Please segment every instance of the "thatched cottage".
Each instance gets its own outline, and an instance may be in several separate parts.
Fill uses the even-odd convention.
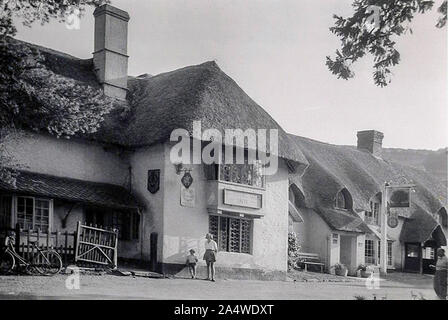
[[[383,181],[407,177],[416,184],[413,207],[400,213],[400,226],[390,231],[390,268],[420,270],[420,264],[433,255],[432,248],[446,244],[447,220],[445,190],[424,172],[389,163],[380,158],[377,132],[360,133],[358,148],[335,146],[288,134],[228,76],[213,61],[153,76],[145,74],[137,77],[127,76],[127,35],[128,13],[108,5],[95,9],[95,47],[93,58],[84,60],[46,48],[22,42],[45,57],[44,65],[49,72],[87,87],[101,87],[106,95],[124,103],[108,114],[97,134],[76,137],[69,140],[42,133],[27,132],[17,141],[4,145],[4,149],[21,164],[15,183],[0,182],[0,227],[48,230],[73,231],[78,221],[119,229],[118,257],[122,259],[136,260],[159,271],[177,273],[182,269],[188,249],[195,249],[199,256],[204,252],[204,235],[209,232],[215,235],[219,248],[217,268],[229,275],[248,278],[282,278],[287,270],[288,230],[299,234],[303,251],[319,254],[327,269],[337,262],[345,263],[353,272],[360,263],[377,264],[379,234],[377,205],[381,200],[380,186]],[[172,163],[170,153],[174,143],[170,141],[171,131],[181,128],[193,135],[193,121],[201,121],[203,128],[226,129],[278,129],[278,170],[274,175],[258,176],[254,165],[213,165]],[[186,188],[183,179],[187,173],[192,178]],[[206,141],[196,141],[202,149]]]
[[[101,128],[95,135],[79,136],[68,140],[40,133],[28,133],[4,148],[26,169],[20,170],[15,184],[0,183],[2,204],[1,211],[3,225],[46,230],[73,231],[78,221],[119,229],[118,256],[123,259],[145,261],[159,271],[176,272],[183,268],[188,250],[194,248],[200,257],[204,251],[204,235],[210,232],[215,235],[219,246],[219,267],[230,273],[250,277],[265,273],[270,277],[283,276],[287,268],[288,196],[288,178],[290,174],[302,174],[308,163],[298,147],[280,126],[212,61],[153,76],[127,77],[126,43],[128,14],[112,6],[106,5],[95,10],[95,50],[93,59],[83,60],[49,49],[26,43],[45,58],[45,67],[51,72],[86,86],[101,86],[107,96],[126,101],[107,116]],[[169,140],[174,129],[182,128],[192,134],[194,120],[201,121],[202,128],[227,129],[278,129],[278,169],[276,174],[259,178],[252,164],[212,166],[200,164],[182,164],[170,162],[170,151],[174,143]],[[181,181],[187,171],[193,180],[187,193]]]
[[[448,230],[446,187],[431,176],[423,171],[381,159],[383,133],[371,130],[358,132],[358,147],[333,145],[301,137],[291,135],[306,157],[310,165],[302,176],[292,180],[296,182],[291,187],[290,198],[295,202],[303,222],[296,222],[291,224],[292,229],[302,235],[302,246],[304,251],[319,253],[326,261],[328,267],[336,263],[341,263],[347,266],[350,272],[354,274],[359,264],[378,265],[379,261],[382,220],[380,214],[382,195],[382,187],[386,181],[398,184],[411,183],[415,186],[411,195],[411,208],[394,208],[399,219],[397,228],[387,228],[387,267],[391,270],[401,270],[413,272],[430,272],[429,265],[434,263],[436,247],[446,246],[446,237]]]

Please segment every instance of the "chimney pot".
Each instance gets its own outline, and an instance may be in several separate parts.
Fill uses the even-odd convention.
[[[382,142],[384,135],[383,133],[375,130],[366,130],[364,131],[359,131],[357,134],[358,141],[357,142],[357,148],[360,150],[365,150],[377,157],[381,157],[382,151]]]
[[[93,60],[97,78],[103,87],[105,95],[122,100],[126,100],[127,88],[128,65],[127,44],[128,22],[130,18],[128,13],[110,5],[106,4],[96,8],[93,14],[95,18],[94,49],[93,56]]]

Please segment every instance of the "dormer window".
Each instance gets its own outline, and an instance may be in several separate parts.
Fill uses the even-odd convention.
[[[380,226],[380,218],[379,220],[380,215],[381,197],[381,193],[379,193],[373,197],[370,201],[370,210],[365,212],[364,221],[368,224],[376,225]]]
[[[444,228],[448,228],[448,216],[447,212],[445,208],[441,208],[438,212],[438,223]]]
[[[350,194],[346,188],[343,189],[337,193],[335,201],[335,207],[338,209],[348,210],[352,209],[352,198]]]

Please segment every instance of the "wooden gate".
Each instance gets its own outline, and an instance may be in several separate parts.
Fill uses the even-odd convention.
[[[113,267],[117,267],[117,260],[118,230],[110,230],[102,229],[96,226],[83,225],[78,221],[77,230],[77,238],[75,252],[75,262],[81,261],[95,264],[106,265]]]

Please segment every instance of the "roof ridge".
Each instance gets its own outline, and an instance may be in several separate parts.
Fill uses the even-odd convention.
[[[27,41],[22,40],[12,37],[7,37],[10,39],[21,44],[26,45],[39,50],[40,51],[52,54],[55,54],[65,58],[74,59],[81,61],[89,61],[93,59],[94,58],[80,58],[70,54],[57,50],[40,45]]]

